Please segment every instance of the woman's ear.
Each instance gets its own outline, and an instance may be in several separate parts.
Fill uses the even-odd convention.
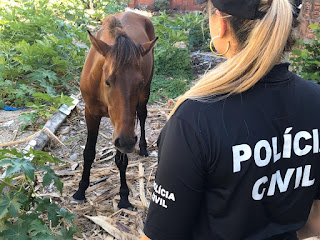
[[[216,10],[216,16],[218,17],[217,20],[217,25],[218,29],[219,37],[222,38],[226,35],[228,28],[228,23],[222,15],[220,11],[218,10]]]

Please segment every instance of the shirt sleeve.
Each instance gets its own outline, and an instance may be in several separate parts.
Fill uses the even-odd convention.
[[[205,176],[203,145],[198,132],[193,129],[190,125],[183,120],[173,115],[168,122],[162,131],[158,140],[159,152],[159,161],[150,205],[144,231],[147,236],[153,240],[186,240],[191,238],[192,234],[192,229],[196,222],[202,203],[204,190]]]

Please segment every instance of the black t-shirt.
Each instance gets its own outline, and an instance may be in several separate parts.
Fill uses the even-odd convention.
[[[320,167],[319,140],[320,118],[320,88],[317,84],[302,79],[288,71],[289,64],[278,64],[254,86],[246,92],[233,95],[219,101],[212,100],[204,102],[188,100],[182,104],[166,124],[159,137],[159,161],[152,198],[144,230],[146,235],[153,240],[224,240],[297,239],[295,232],[304,225],[307,219],[314,199],[320,199]]]

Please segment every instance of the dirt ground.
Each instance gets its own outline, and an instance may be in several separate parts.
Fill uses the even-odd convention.
[[[61,126],[55,134],[63,142],[64,146],[50,141],[44,151],[48,152],[53,156],[61,159],[66,162],[60,166],[53,167],[56,173],[62,180],[64,184],[62,197],[54,188],[48,188],[44,189],[39,186],[37,193],[41,196],[49,196],[56,203],[78,216],[75,221],[82,233],[75,233],[75,239],[138,239],[142,233],[143,223],[146,217],[146,212],[151,196],[155,172],[157,164],[157,153],[156,142],[159,134],[166,121],[166,116],[169,112],[172,105],[169,101],[167,104],[157,103],[148,106],[148,117],[146,123],[146,138],[148,145],[149,157],[142,157],[137,154],[138,148],[136,152],[128,155],[129,163],[127,170],[127,182],[130,189],[129,199],[134,207],[132,211],[118,212],[117,205],[119,198],[120,179],[119,172],[114,162],[115,151],[112,145],[112,126],[109,119],[105,118],[101,122],[97,145],[96,158],[91,171],[91,185],[86,192],[87,201],[81,204],[73,202],[71,197],[76,190],[81,177],[83,160],[82,155],[86,140],[86,126],[84,116],[84,104],[81,100],[76,108]],[[0,110],[0,144],[16,140],[20,140],[24,139],[33,133],[33,131],[25,131],[21,132],[19,128],[23,122],[18,120],[19,115],[26,111],[7,112]],[[98,225],[85,216],[100,216],[109,217],[105,222],[116,227],[119,231],[128,233],[127,235],[119,237],[115,232],[113,235],[118,237],[114,238]],[[20,150],[24,148],[26,143],[12,146]],[[140,130],[138,125],[135,132],[140,136]],[[101,182],[94,184],[94,182],[100,180]],[[106,180],[102,181],[105,177],[109,177]],[[38,179],[40,183],[42,179]]]

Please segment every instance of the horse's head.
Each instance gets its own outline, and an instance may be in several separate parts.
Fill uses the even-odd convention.
[[[136,109],[138,105],[140,93],[144,90],[149,79],[144,79],[141,63],[142,58],[152,50],[157,39],[141,44],[136,44],[126,35],[124,31],[120,31],[115,38],[115,45],[110,45],[96,38],[89,32],[90,40],[93,46],[104,58],[104,65],[103,63],[100,85],[100,91],[107,108],[111,122],[114,128],[113,137],[113,143],[118,150],[124,153],[128,153],[133,151],[137,141],[137,137],[134,130],[135,126],[136,113]]]

